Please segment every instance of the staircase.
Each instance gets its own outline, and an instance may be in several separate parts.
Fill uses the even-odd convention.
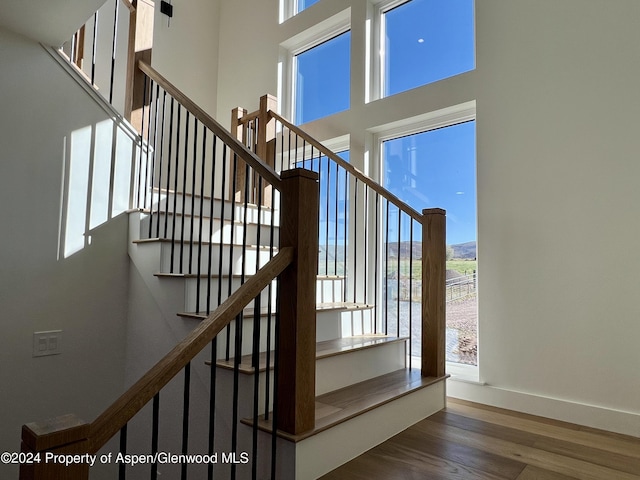
[[[374,305],[346,301],[344,297],[346,277],[335,275],[318,275],[316,281],[315,428],[301,434],[278,434],[278,478],[312,479],[317,478],[444,407],[444,382],[437,378],[422,377],[418,369],[408,370],[408,337],[373,332]],[[256,244],[257,231],[265,225],[255,221],[233,223],[220,217],[199,216],[195,218],[188,212],[170,212],[166,224],[172,225],[175,217],[176,231],[186,231],[185,236],[172,240],[163,236],[149,237],[149,229],[153,232],[157,222],[164,228],[165,214],[151,216],[153,209],[130,212],[130,257],[143,277],[158,279],[157,295],[175,300],[172,313],[184,321],[197,323],[206,319],[209,311],[218,305],[218,291],[223,300],[240,285],[243,274],[241,252],[242,245],[235,245],[235,256],[231,251],[231,240],[246,237],[249,243],[244,254],[248,269],[243,272],[247,277],[255,273],[255,265],[267,263],[271,248],[268,243]],[[245,309],[242,321],[241,357],[237,362],[235,355],[225,356],[228,346],[233,353],[238,319],[229,325],[229,336],[220,335],[217,345],[218,357],[214,363],[206,360],[207,368],[216,368],[217,391],[234,391],[234,367],[238,363],[238,398],[253,398],[252,387],[256,381],[261,385],[272,383],[275,352],[267,349],[266,337],[262,337],[257,365],[253,363],[252,348],[253,330],[268,331],[275,337],[274,321],[266,306],[276,304],[275,289],[262,291],[257,319],[254,315],[255,300]],[[254,204],[237,206],[223,200],[206,198],[203,202],[207,213],[212,203],[214,213],[235,208],[236,218],[249,218],[271,222],[271,216],[278,217],[276,211],[260,209]],[[239,405],[238,452],[251,452],[251,427],[254,423],[252,400]],[[198,271],[198,263],[185,252],[194,244],[207,250],[212,245],[214,271],[222,264],[222,274],[174,273],[178,271]],[[263,396],[259,401],[258,424],[265,443],[272,430],[272,421],[264,418],[265,400]],[[194,232],[212,230],[211,240],[190,237],[192,221]],[[218,409],[217,415],[222,418],[232,418],[232,405]],[[201,258],[200,271],[207,272],[209,265],[208,255]],[[238,468],[238,478],[251,478],[248,469]],[[173,201],[174,192],[162,195],[170,205]],[[224,432],[216,443],[220,445],[231,432]],[[201,199],[196,195],[192,198],[197,206]],[[277,239],[279,226],[275,220],[275,235]],[[261,238],[269,240],[268,232],[263,232]]]
[[[230,134],[148,64],[139,61],[136,78],[143,79],[134,91],[130,112],[140,131],[130,185],[129,254],[131,260],[130,343],[135,354],[128,373],[133,385],[91,424],[70,416],[23,427],[23,449],[32,452],[131,452],[155,455],[164,452],[206,455],[209,461],[149,462],[137,466],[117,465],[118,478],[262,478],[315,479],[444,407],[445,397],[444,347],[445,259],[444,211],[435,208],[419,213],[275,112],[273,97],[263,96],[257,112],[234,109]],[[88,464],[66,467],[58,465],[25,465],[20,478],[90,478]],[[119,446],[108,442],[119,433]]]

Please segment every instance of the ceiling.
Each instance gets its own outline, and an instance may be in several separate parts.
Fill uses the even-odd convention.
[[[59,46],[71,37],[102,4],[106,0],[1,0],[2,5],[0,9],[0,26],[47,45]]]

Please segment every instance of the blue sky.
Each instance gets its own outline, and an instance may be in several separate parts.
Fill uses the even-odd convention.
[[[459,125],[392,140],[385,142],[383,147],[385,186],[417,210],[435,207],[445,208],[448,214],[447,231],[447,243],[454,244],[476,240],[476,216],[475,121]],[[474,25],[473,0],[412,0],[385,13],[385,57],[384,61],[383,96],[389,96],[471,70],[475,67]],[[301,124],[350,108],[350,31],[297,56],[296,123]],[[299,0],[299,11],[320,0]]]

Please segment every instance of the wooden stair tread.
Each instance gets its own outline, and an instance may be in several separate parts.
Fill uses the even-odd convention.
[[[158,242],[163,243],[175,243],[179,244],[181,243],[188,244],[190,243],[204,245],[214,245],[218,248],[221,244],[221,242],[217,241],[212,242],[204,240],[179,239],[177,238],[173,240],[171,238],[157,237],[152,238],[138,239],[131,241],[135,244],[156,243]],[[269,250],[272,248],[267,245],[246,245],[245,248],[258,248],[262,250]],[[231,246],[241,248],[244,246],[240,243],[231,244],[223,241],[222,246]],[[277,254],[278,248],[274,246],[273,249]]]
[[[348,302],[334,302],[330,303],[318,303],[316,308],[318,312],[337,311],[347,311],[364,310],[372,308],[374,305]],[[181,312],[176,315],[185,318],[197,319],[198,320],[203,320],[207,318],[206,312]],[[254,315],[254,308],[249,308],[244,310],[243,315],[250,317]],[[267,316],[268,312],[267,308],[260,308],[260,316]],[[274,307],[271,311],[272,314],[276,312]]]
[[[140,208],[138,209],[130,210],[130,212],[136,212],[154,215],[175,215],[176,217],[197,218],[219,220],[223,221],[226,223],[231,223],[231,217],[222,217],[219,215],[209,216],[209,212],[205,212],[201,215],[197,214],[179,212],[151,210],[147,208]],[[257,225],[261,225],[265,227],[271,227],[270,223],[260,223],[253,221],[248,221],[246,225],[252,226]],[[243,219],[235,217],[233,221],[234,224],[242,226],[245,223]],[[273,225],[274,228],[279,228],[279,225]],[[257,208],[255,205],[248,205],[253,206]]]
[[[362,335],[329,340],[316,343],[316,360],[366,349],[392,343],[403,342],[407,340],[407,337],[397,337],[373,334],[371,335]],[[241,356],[239,367],[239,372],[246,374],[254,374],[254,368],[252,365],[252,354]],[[258,359],[258,371],[263,373],[267,368],[267,352],[261,352]],[[227,369],[234,369],[235,357],[228,360],[219,360],[216,362],[217,366]],[[269,369],[273,368],[274,358],[274,352],[270,352]],[[211,362],[205,362],[206,364],[211,365]]]
[[[177,277],[182,278],[199,278],[205,279],[209,277],[207,273],[202,273],[199,275],[196,273],[174,273],[156,272],[153,276],[160,277],[168,277],[173,278]],[[329,275],[317,275],[317,280],[343,280],[345,276]],[[240,278],[243,276],[240,274],[224,274],[220,275],[216,274],[212,274],[210,278],[224,278],[226,279],[230,277],[236,278]],[[247,278],[255,274],[247,274],[243,275]]]
[[[316,417],[315,428],[307,432],[297,435],[292,435],[278,430],[278,436],[293,442],[301,441],[380,406],[384,405],[404,396],[439,382],[447,379],[448,375],[441,377],[422,377],[419,370],[402,369],[331,392],[316,397]],[[271,414],[267,422],[262,415],[258,421],[258,427],[262,430],[270,433],[272,429]],[[242,422],[248,425],[253,425],[252,419],[243,419]]]
[[[176,194],[182,196],[189,197],[194,196],[198,198],[202,197],[204,199],[209,200],[213,199],[213,201],[222,202],[229,204],[234,204],[238,206],[244,206],[244,201],[240,201],[224,199],[213,197],[209,195],[201,195],[198,193],[185,192],[177,191],[177,192],[173,189],[169,189],[157,187],[151,187],[154,192],[164,193],[169,195]],[[257,207],[257,204],[248,202],[246,206]],[[271,207],[263,206],[260,208],[267,210],[271,210]]]
[[[364,303],[344,302],[325,302],[321,303],[317,303],[316,307],[317,311],[323,311],[338,310],[343,311],[360,310],[364,310],[369,309],[374,307],[374,305]]]

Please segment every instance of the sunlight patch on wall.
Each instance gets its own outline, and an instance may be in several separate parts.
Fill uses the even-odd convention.
[[[87,198],[89,183],[89,166],[91,154],[91,145],[92,127],[85,127],[71,133],[68,181],[68,190],[66,206],[66,219],[64,253],[65,258],[85,247],[85,231],[87,204]]]
[[[93,125],[87,126],[71,132],[63,164],[63,186],[60,217],[63,227],[60,232],[58,258],[67,258],[91,244],[91,230],[103,224],[112,218],[128,210],[131,199],[131,187],[134,174],[132,167],[140,149],[136,142],[135,138],[117,124],[111,118]]]

